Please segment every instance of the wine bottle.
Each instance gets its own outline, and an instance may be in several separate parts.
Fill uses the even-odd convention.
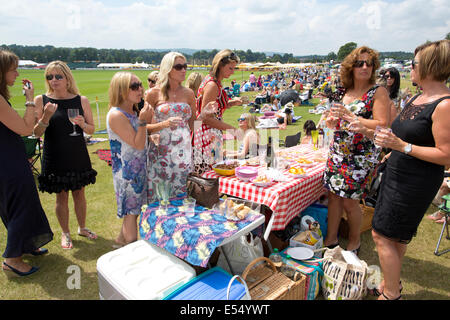
[[[266,159],[267,167],[273,167],[273,154],[272,137],[270,136],[269,135],[268,140],[267,148]]]

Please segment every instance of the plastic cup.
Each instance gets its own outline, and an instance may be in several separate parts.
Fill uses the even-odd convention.
[[[374,133],[374,138],[373,138],[375,146],[378,148],[381,148],[381,146],[377,145],[375,142],[376,136],[381,133],[383,133],[392,132],[391,128],[381,126],[377,126]]]
[[[188,197],[183,200],[183,204],[185,215],[188,217],[192,217],[195,215],[195,211],[196,199],[192,198],[193,197]]]

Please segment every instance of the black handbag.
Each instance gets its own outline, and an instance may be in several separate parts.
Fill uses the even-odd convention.
[[[213,205],[219,202],[219,182],[218,178],[204,178],[200,175],[196,173],[189,173],[187,180],[187,194],[192,197],[196,199],[196,203],[204,207],[211,208],[213,207]]]

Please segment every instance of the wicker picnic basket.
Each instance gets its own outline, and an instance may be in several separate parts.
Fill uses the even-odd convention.
[[[282,273],[278,271],[276,267],[271,260],[265,257],[259,257],[251,262],[243,272],[242,277],[245,280],[250,291],[251,300],[304,300],[305,296],[305,292],[306,276],[299,272],[296,273],[294,281],[287,277]]]

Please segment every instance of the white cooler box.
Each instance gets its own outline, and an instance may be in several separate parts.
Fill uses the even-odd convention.
[[[144,240],[140,240],[105,254],[97,260],[97,268],[100,300],[158,300],[163,298],[176,289],[188,282],[196,276],[195,270],[185,262],[166,251]]]

